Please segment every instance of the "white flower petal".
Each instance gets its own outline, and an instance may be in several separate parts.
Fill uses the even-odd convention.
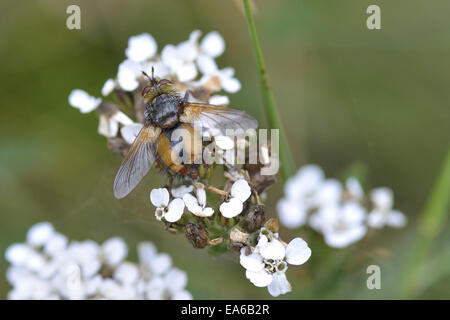
[[[210,207],[205,207],[207,208],[204,208],[201,214],[201,215],[198,216],[202,217],[209,217],[213,215],[214,213],[214,209]]]
[[[151,261],[151,265],[150,266],[152,271],[156,274],[162,274],[169,270],[172,265],[172,260],[170,256],[168,254],[164,253],[160,253],[155,256]]]
[[[273,279],[268,288],[269,293],[273,296],[276,297],[282,294],[285,294],[291,291],[292,289],[290,284],[287,280],[285,273],[280,273],[282,274],[275,274],[273,275]]]
[[[386,224],[391,227],[397,228],[401,228],[405,226],[407,222],[407,219],[405,215],[401,212],[397,210],[393,210],[395,211],[391,211],[387,217],[387,219]]]
[[[175,70],[177,77],[180,82],[185,82],[193,80],[197,75],[198,74],[197,69],[194,63],[186,63],[188,64],[184,64]]]
[[[324,234],[325,238],[325,242],[331,247],[337,248],[341,248],[346,247],[358,241],[363,238],[367,231],[366,226],[362,225],[357,225],[344,231],[340,231],[328,232]]]
[[[197,198],[193,196],[194,195],[188,193],[183,196],[183,200],[188,210],[195,215],[197,215],[201,213],[203,209],[199,204]]]
[[[62,252],[66,249],[68,241],[67,237],[59,233],[54,233],[47,241],[44,248],[44,252],[52,256],[56,255]]]
[[[200,188],[196,188],[195,192],[198,202],[200,206],[205,207],[206,203],[206,192],[204,188],[202,187]]]
[[[301,204],[295,201],[286,198],[280,200],[277,204],[277,209],[280,221],[282,225],[288,228],[294,229],[304,225],[306,221],[307,216],[306,211],[301,205]]]
[[[120,86],[123,90],[129,91],[133,91],[138,87],[139,83],[137,79],[141,74],[141,69],[138,63],[134,61],[130,60],[125,60],[119,65],[117,77],[118,82]]]
[[[71,106],[76,108],[80,110],[81,113],[88,113],[94,110],[99,106],[102,101],[101,98],[98,98],[91,96],[83,90],[78,89],[74,89],[70,94],[68,99]]]
[[[16,243],[8,247],[5,254],[6,260],[10,262],[12,265],[16,266],[20,266],[25,265],[26,262],[31,255],[33,250],[26,245],[22,243]]]
[[[225,47],[225,42],[223,38],[218,32],[214,31],[213,31],[205,35],[205,36],[202,40],[200,45],[201,49],[201,51],[207,54],[212,57],[217,57],[224,53]]]
[[[101,90],[102,95],[105,96],[109,95],[114,89],[115,87],[115,83],[113,79],[108,79],[104,84]]]
[[[240,262],[241,266],[245,268],[245,269],[253,272],[257,272],[261,271],[264,267],[263,258],[257,251],[252,252],[249,256],[244,253],[246,252],[246,248],[242,248],[241,251],[240,258]]]
[[[156,188],[158,189],[153,189],[150,194],[150,199],[152,204],[156,207],[166,207],[169,203],[169,198],[170,196],[168,190],[165,188]]]
[[[353,224],[363,223],[365,219],[367,214],[365,208],[360,205],[359,203],[352,201],[347,201],[342,205],[341,210],[341,214],[345,220],[346,223]]]
[[[170,202],[168,206],[168,210],[165,214],[164,217],[166,221],[171,222],[175,222],[179,220],[182,216],[184,209],[185,205],[183,200],[178,198],[176,198]]]
[[[241,84],[239,80],[235,78],[229,77],[220,77],[221,85],[224,91],[231,93],[235,93],[239,91],[241,88]]]
[[[266,244],[262,246],[258,243],[259,252],[265,259],[269,259],[278,260],[284,259],[286,253],[286,249],[284,245],[278,240],[277,239],[273,239]]]
[[[38,246],[42,246],[45,245],[48,240],[52,237],[54,233],[54,229],[52,225],[50,223],[46,222],[42,222],[34,225],[30,228],[27,234],[27,242],[32,245]]]
[[[243,179],[239,179],[233,183],[230,193],[232,197],[237,198],[243,202],[244,202],[250,197],[251,193],[251,189],[247,181]]]
[[[130,285],[134,283],[138,280],[139,276],[139,271],[138,267],[134,264],[129,262],[123,262],[118,266],[114,272],[113,277],[117,280],[124,285]]]
[[[352,197],[358,200],[359,199],[360,199],[364,196],[364,192],[362,187],[360,183],[357,178],[353,177],[349,177],[346,181],[346,187]]]
[[[242,212],[243,208],[243,204],[242,201],[236,198],[232,198],[227,202],[225,202],[221,204],[219,209],[222,214],[225,218],[232,218],[238,215]]]
[[[295,176],[290,178],[285,185],[285,193],[288,198],[304,200],[304,196],[313,192],[316,191],[321,184],[324,178],[324,174],[322,169],[316,165],[305,165],[299,170]]]
[[[384,187],[379,188],[373,189],[370,195],[373,202],[375,206],[379,209],[385,211],[390,211],[393,205],[393,193],[391,189]]]
[[[120,111],[117,111],[111,118],[112,120],[117,122],[123,125],[132,125],[133,123],[133,121],[124,113]]]
[[[286,249],[286,261],[290,264],[296,265],[300,265],[304,263],[310,258],[311,254],[311,249],[309,248],[307,243],[302,239],[298,237],[291,240]]]
[[[114,137],[117,135],[119,128],[119,124],[118,122],[113,120],[106,115],[105,114],[101,114],[99,118],[99,120],[98,133],[108,138]]]
[[[229,96],[223,95],[214,95],[209,98],[209,104],[216,105],[227,105],[231,102],[230,101],[228,97]]]
[[[164,47],[161,53],[161,59],[165,66],[166,66],[172,71],[176,70],[176,69],[181,67],[183,65],[183,61],[178,57],[178,53],[177,48],[173,45],[169,44]]]
[[[191,293],[186,290],[182,290],[175,292],[172,296],[172,300],[193,300]]]
[[[269,286],[273,279],[273,275],[268,273],[263,269],[257,272],[253,272],[248,270],[246,270],[246,278],[250,280],[255,286],[260,287],[264,287]]]
[[[178,56],[182,61],[187,62],[193,62],[197,57],[199,52],[196,43],[194,43],[188,40],[181,43],[177,45],[177,52]]]
[[[138,244],[138,254],[140,263],[146,265],[150,266],[150,261],[154,258],[157,252],[156,246],[152,243],[147,241],[146,242],[142,242]]]
[[[114,237],[109,239],[103,243],[102,248],[103,257],[104,257],[107,264],[111,266],[115,266],[119,264],[123,260],[125,259],[128,253],[128,249],[126,244],[123,239],[118,237]]]
[[[142,34],[130,37],[128,41],[128,47],[125,52],[128,59],[139,62],[152,58],[156,53],[157,49],[157,45],[155,39],[151,35],[147,33]]]
[[[180,185],[180,186],[176,188],[172,188],[171,192],[173,197],[178,198],[183,198],[184,195],[193,191],[193,185]]]
[[[200,54],[197,58],[196,61],[199,71],[204,75],[212,75],[216,73],[217,73],[218,69],[217,65],[215,61],[212,57],[209,56],[204,54]]]
[[[173,293],[175,293],[181,290],[183,290],[187,283],[187,276],[186,272],[183,271],[176,268],[172,268],[165,274],[164,278],[163,278],[169,291]]]
[[[386,221],[386,216],[385,212],[383,212],[377,209],[374,209],[368,214],[367,225],[370,227],[374,228],[379,229],[383,227]]]
[[[314,201],[317,206],[327,205],[331,203],[338,203],[342,196],[343,187],[339,181],[335,179],[327,179],[320,185],[314,198]]]
[[[142,124],[138,123],[131,123],[133,124],[126,125],[121,128],[121,134],[123,138],[128,144],[132,144],[139,133],[143,126]]]
[[[215,144],[221,149],[224,150],[229,150],[234,148],[234,140],[231,138],[227,136],[220,135],[214,137]]]

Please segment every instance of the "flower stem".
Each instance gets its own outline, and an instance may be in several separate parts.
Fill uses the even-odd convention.
[[[403,276],[399,293],[402,298],[415,297],[420,289],[422,280],[424,267],[426,264],[433,242],[442,230],[445,224],[446,219],[449,212],[448,210],[450,197],[450,150],[449,148],[440,173],[436,180],[430,196],[422,213],[418,221],[418,226],[417,235],[412,246],[403,271]]]
[[[294,164],[282,124],[280,116],[276,107],[274,96],[270,86],[267,72],[265,66],[259,42],[257,35],[252,12],[249,0],[243,0],[245,11],[253,46],[255,53],[262,87],[265,111],[269,124],[270,128],[274,129],[278,128],[280,131],[280,158],[282,175],[284,180],[287,180],[290,176],[294,174]]]

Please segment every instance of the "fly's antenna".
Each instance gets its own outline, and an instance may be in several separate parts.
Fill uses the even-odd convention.
[[[150,82],[152,82],[152,77],[151,77],[144,71],[142,71],[142,74],[149,79]],[[152,76],[153,74],[153,67],[152,69]]]
[[[152,66],[152,77],[154,80],[154,66]]]

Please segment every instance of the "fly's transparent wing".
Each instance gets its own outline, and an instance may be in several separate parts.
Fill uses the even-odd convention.
[[[157,149],[157,144],[158,138],[161,132],[161,129],[153,126],[146,126],[141,129],[128,153],[122,163],[117,173],[114,183],[114,196],[119,199],[123,198],[131,192],[148,172],[154,163]]]
[[[244,132],[248,129],[255,129],[259,126],[257,120],[244,111],[223,106],[218,106],[207,104],[183,102],[184,109],[183,112],[180,116],[180,121],[202,127],[204,133],[205,131],[212,135],[225,135],[227,129],[242,129]]]

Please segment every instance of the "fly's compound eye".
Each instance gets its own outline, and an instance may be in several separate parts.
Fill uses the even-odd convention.
[[[172,84],[172,81],[171,81],[167,79],[163,79],[159,81],[159,84],[162,85],[168,84]]]
[[[144,87],[141,93],[142,97],[143,96],[149,92],[151,88],[151,86],[148,86]]]

